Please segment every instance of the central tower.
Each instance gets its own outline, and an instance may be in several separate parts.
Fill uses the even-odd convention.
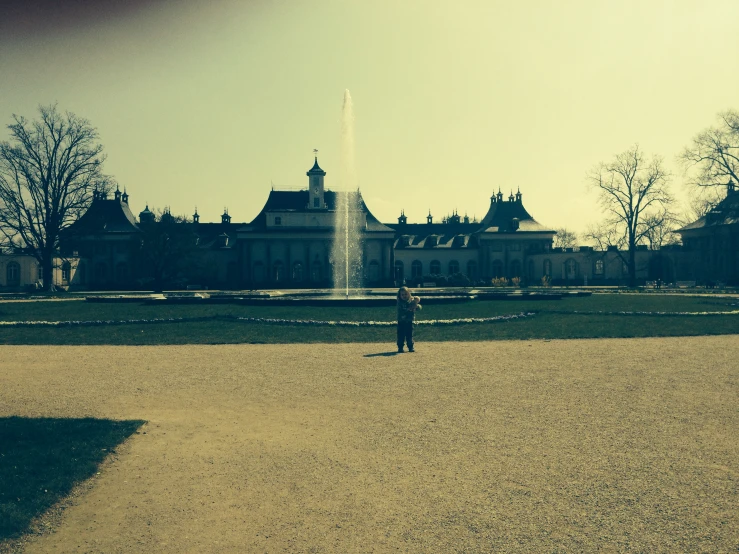
[[[324,177],[327,173],[319,167],[316,156],[314,165],[306,174],[309,178],[309,199],[308,208],[309,210],[320,209],[325,209],[326,206],[324,200]]]

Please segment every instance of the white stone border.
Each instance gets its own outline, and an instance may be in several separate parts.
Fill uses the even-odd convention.
[[[0,321],[0,327],[52,327],[85,326],[128,325],[166,323],[196,322],[222,320],[275,325],[298,326],[370,327],[387,327],[396,325],[397,321],[337,321],[301,320],[266,318],[256,318],[233,316],[210,316],[206,317],[160,318],[150,319],[128,320],[65,321]],[[502,322],[534,316],[534,312],[523,313],[482,318],[467,318],[436,320],[423,320],[415,321],[416,325],[438,326]]]
[[[698,312],[658,312],[636,311],[570,311],[546,310],[546,313],[568,314],[589,315],[605,315],[646,316],[701,316],[724,315],[739,315],[739,310],[728,311]]]

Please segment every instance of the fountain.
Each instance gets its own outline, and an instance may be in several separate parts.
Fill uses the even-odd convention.
[[[364,226],[364,216],[357,178],[354,152],[354,115],[351,95],[348,89],[344,93],[341,122],[340,177],[340,190],[336,192],[334,231],[334,238],[331,257],[334,287],[334,295],[348,298],[351,290],[359,290],[363,283],[362,254],[363,250],[361,230]]]
[[[375,293],[363,290],[364,282],[363,266],[364,232],[367,222],[367,211],[360,194],[355,163],[354,130],[354,117],[352,99],[349,90],[345,90],[343,102],[341,122],[340,174],[338,190],[334,191],[334,234],[330,257],[333,279],[333,289],[330,294],[315,291],[302,293],[277,291],[253,293],[218,294],[204,293],[185,295],[170,295],[166,298],[156,298],[151,302],[160,303],[165,300],[170,303],[235,303],[249,305],[298,305],[321,306],[331,305],[352,306],[394,306],[396,302],[395,291]],[[445,303],[466,301],[475,297],[470,294],[436,294],[432,296],[424,295],[424,303]]]

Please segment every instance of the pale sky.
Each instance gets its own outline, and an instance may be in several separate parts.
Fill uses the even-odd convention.
[[[111,0],[34,1],[12,0],[0,15],[0,136],[4,140],[13,113],[35,118],[37,105],[58,102],[59,108],[86,118],[98,129],[108,157],[104,170],[129,191],[132,211],[170,206],[173,213],[191,215],[196,205],[203,221],[218,221],[225,206],[235,222],[250,221],[261,209],[272,187],[305,187],[316,147],[328,188],[340,188],[340,119],[344,89],[351,90],[355,114],[356,161],[359,184],[369,208],[382,222],[394,222],[403,208],[410,222],[422,222],[430,209],[436,221],[455,210],[482,218],[499,186],[506,195],[520,187],[527,210],[544,226],[582,231],[600,217],[595,193],[587,189],[585,176],[589,169],[638,143],[647,154],[660,154],[674,173],[673,190],[683,197],[683,173],[674,160],[695,134],[715,123],[717,112],[739,107],[738,34],[739,4],[736,0],[692,1],[528,1],[459,0],[167,1],[130,1],[125,9]]]

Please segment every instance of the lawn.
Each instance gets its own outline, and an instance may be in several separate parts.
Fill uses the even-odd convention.
[[[83,301],[0,302],[0,321],[113,321],[171,319],[176,321],[163,323],[129,323],[112,325],[43,327],[0,327],[0,344],[209,344],[244,343],[393,342],[394,329],[390,327],[346,327],[277,325],[237,321],[235,317],[330,321],[392,321],[395,316],[393,307],[352,308],[293,306],[245,306],[234,304],[190,305],[150,305],[134,303],[92,303]],[[689,315],[701,312],[727,312],[739,310],[739,298],[731,297],[641,294],[597,294],[587,297],[532,301],[514,300],[470,301],[454,304],[427,304],[419,315],[419,321],[465,318],[487,318],[501,315],[532,314],[525,318],[507,322],[462,324],[450,326],[418,325],[415,333],[418,341],[462,341],[512,339],[602,338],[710,335],[739,333],[739,315]],[[181,318],[206,318],[200,321],[177,321]]]
[[[114,451],[116,446],[137,430],[144,421],[115,421],[99,419],[0,417],[0,541],[17,536],[26,531],[33,520],[70,493],[75,484],[93,476],[101,462]]]

